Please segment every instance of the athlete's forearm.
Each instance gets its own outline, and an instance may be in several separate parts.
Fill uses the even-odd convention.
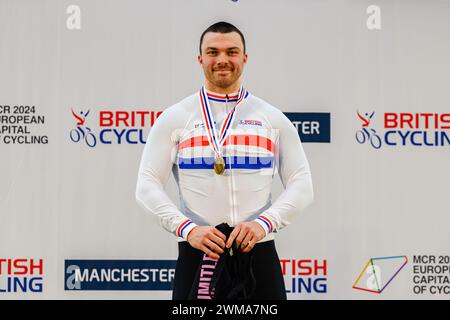
[[[183,215],[167,194],[164,189],[169,177],[173,164],[173,158],[176,142],[171,135],[173,130],[167,125],[168,116],[166,110],[156,122],[149,135],[144,149],[139,169],[136,190],[136,200],[145,210],[158,218],[160,224],[168,231],[180,237],[187,238],[187,235],[192,228],[196,226],[190,219]]]
[[[311,175],[309,172],[300,172],[291,179],[285,189],[276,200],[269,209],[264,212],[262,216],[268,219],[270,223],[263,223],[259,218],[257,222],[266,227],[266,232],[273,232],[278,231],[290,224],[291,224],[295,217],[303,212],[307,206],[311,204],[313,200],[313,189]],[[271,230],[266,226],[270,226]]]
[[[150,175],[140,173],[138,180],[136,191],[136,201],[148,212],[157,217],[161,226],[166,230],[178,236],[186,239],[189,232],[196,225],[183,215],[167,195],[159,181]]]

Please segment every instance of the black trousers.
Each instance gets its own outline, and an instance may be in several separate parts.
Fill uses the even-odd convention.
[[[252,266],[256,282],[256,289],[254,294],[250,299],[259,300],[286,300],[286,292],[280,263],[278,255],[276,251],[275,244],[273,240],[256,244],[252,250],[253,254]],[[179,251],[179,255],[176,266],[172,298],[175,300],[185,300],[189,297],[199,265],[202,260],[204,253],[194,248],[187,242],[184,241],[178,243]]]

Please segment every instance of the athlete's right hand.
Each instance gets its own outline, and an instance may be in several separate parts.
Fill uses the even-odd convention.
[[[196,226],[190,231],[188,235],[187,240],[191,246],[202,251],[206,254],[213,259],[219,259],[219,254],[223,254],[225,247],[226,236],[214,227],[210,226]]]

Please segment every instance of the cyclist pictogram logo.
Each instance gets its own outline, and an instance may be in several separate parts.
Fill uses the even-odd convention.
[[[77,128],[70,131],[70,138],[73,142],[77,143],[82,140],[90,147],[95,147],[97,140],[91,129],[85,125],[86,118],[89,114],[90,110],[86,112],[81,111],[79,115],[75,113],[72,108],[72,114],[77,120]]]
[[[382,141],[380,137],[377,133],[375,129],[371,128],[370,127],[370,123],[375,113],[376,112],[368,113],[364,113],[364,115],[361,115],[359,111],[357,111],[357,115],[362,121],[362,128],[356,132],[355,136],[358,143],[363,144],[367,141],[371,144],[373,148],[378,149],[382,146]]]

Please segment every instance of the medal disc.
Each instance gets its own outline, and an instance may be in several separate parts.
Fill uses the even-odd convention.
[[[216,174],[221,175],[224,173],[225,169],[225,162],[223,158],[224,157],[216,157],[214,161],[214,170]]]

